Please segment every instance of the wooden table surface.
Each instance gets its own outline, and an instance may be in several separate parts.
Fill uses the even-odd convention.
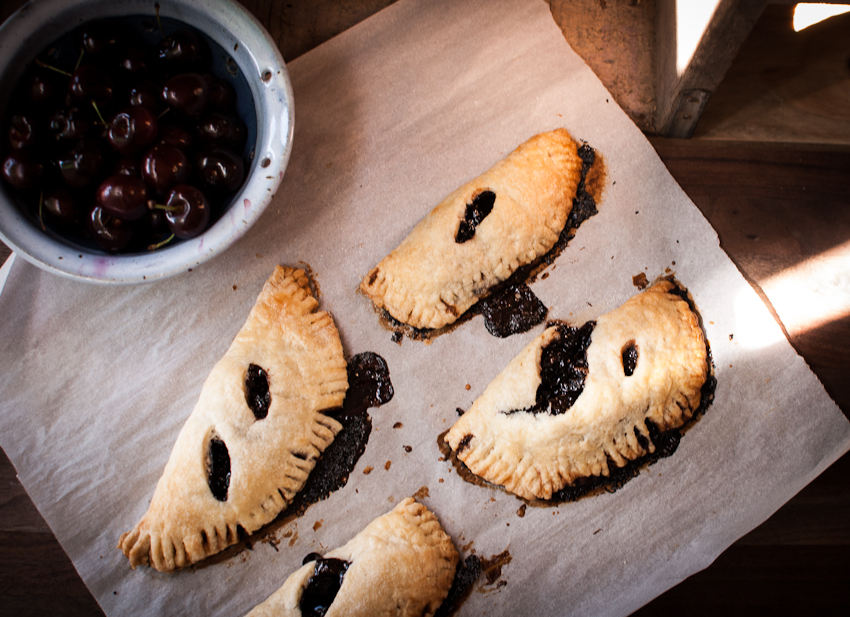
[[[820,272],[846,278],[850,265],[850,147],[650,139],[667,167],[720,235],[722,247],[768,303],[777,277],[783,276],[785,285],[804,285],[812,269],[799,268],[821,254],[839,255],[838,259],[817,261]],[[850,455],[846,455],[765,522],[728,549],[707,569],[694,575],[638,611],[635,615],[803,615],[850,615],[850,495]],[[97,615],[102,613],[52,533],[21,486],[6,455],[0,451],[0,616]],[[244,2],[276,38],[287,62],[389,4],[393,0],[328,0],[312,3],[259,0]],[[850,415],[850,303],[814,327],[778,303],[773,308],[795,348],[804,357],[846,416]],[[0,19],[10,13],[17,1],[0,6]],[[6,258],[5,248],[0,244],[0,261]]]

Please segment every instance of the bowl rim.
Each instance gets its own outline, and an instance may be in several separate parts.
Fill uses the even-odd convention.
[[[286,65],[274,40],[258,20],[242,6],[229,0],[211,0],[201,3],[191,0],[159,0],[161,16],[181,21],[200,30],[229,52],[243,74],[256,76],[246,80],[251,91],[257,116],[257,137],[252,161],[245,182],[229,207],[215,223],[199,236],[150,253],[112,254],[76,245],[51,232],[45,233],[7,198],[5,186],[0,187],[0,238],[27,261],[45,270],[67,278],[99,284],[135,284],[160,280],[189,271],[219,254],[245,234],[265,210],[278,188],[291,155],[294,123],[293,91]],[[84,0],[77,2],[62,0],[31,0],[0,25],[0,74],[4,74],[27,48],[42,49],[48,36],[33,41],[39,34],[52,29],[58,32],[51,40],[91,19],[152,13],[153,0]]]

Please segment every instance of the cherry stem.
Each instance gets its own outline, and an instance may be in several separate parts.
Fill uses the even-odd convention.
[[[72,77],[72,73],[71,73],[48,64],[36,58],[35,62],[38,66],[54,71],[68,77]]]
[[[157,116],[157,120],[161,118],[169,112],[171,108],[167,108]]]
[[[176,235],[172,234],[167,238],[158,243],[152,244],[146,248],[151,251],[156,250],[160,248],[174,239]]]
[[[85,53],[85,48],[81,49],[80,54],[75,65],[75,71],[78,69],[82,61],[84,53]]]
[[[169,212],[176,212],[184,210],[181,206],[167,206],[169,205],[155,203],[153,200],[148,200],[148,209],[153,210],[155,209],[162,210]]]
[[[96,103],[94,100],[91,100],[91,103],[102,125],[107,125],[107,124]]]
[[[161,21],[160,16],[160,6],[158,2],[154,4],[156,19],[158,27],[163,37],[167,39],[168,38],[164,31]]]

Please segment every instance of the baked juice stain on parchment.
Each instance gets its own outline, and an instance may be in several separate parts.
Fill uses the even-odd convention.
[[[581,177],[566,224],[554,246],[545,254],[533,262],[519,268],[506,280],[483,292],[484,296],[453,323],[439,329],[414,328],[395,319],[385,309],[377,309],[381,324],[393,333],[392,340],[400,345],[404,335],[414,340],[429,341],[435,337],[449,332],[478,315],[483,315],[487,332],[501,338],[527,331],[546,320],[548,309],[531,290],[529,286],[559,256],[574,237],[580,225],[598,212],[597,206],[601,201],[607,177],[607,170],[602,155],[585,143],[578,148],[578,154],[582,161]]]
[[[302,515],[310,505],[323,499],[346,484],[350,474],[365,449],[372,427],[368,409],[381,406],[392,399],[394,392],[386,362],[381,356],[372,352],[364,352],[351,358],[348,363],[348,375],[349,387],[342,407],[323,411],[327,415],[334,418],[344,426],[334,440],[325,450],[304,486],[296,495],[289,507],[282,513],[281,518],[290,519]]]
[[[509,550],[505,549],[500,554],[485,558],[478,557],[474,552],[466,558],[459,561],[452,586],[447,597],[435,614],[435,617],[449,617],[457,612],[472,592],[475,584],[483,575],[484,581],[478,589],[479,593],[486,593],[498,590],[507,585],[507,581],[501,579],[502,568],[512,560]],[[468,551],[469,546],[463,548]]]
[[[333,492],[345,486],[357,462],[364,451],[373,425],[367,409],[379,407],[392,399],[394,394],[387,363],[381,356],[372,352],[365,352],[349,358],[347,369],[349,386],[342,407],[324,410],[325,415],[335,418],[343,427],[320,457],[302,489],[295,496],[292,502],[276,519],[250,536],[240,527],[238,531],[240,541],[217,554],[191,567],[200,568],[227,560],[246,549],[251,550],[254,542],[266,542],[277,550],[280,540],[278,532],[304,514],[311,505],[326,498]],[[281,534],[283,538],[290,538],[289,545],[294,545],[298,534],[286,529]]]
[[[670,291],[685,300],[698,320],[706,347],[707,356],[706,379],[701,389],[700,403],[690,419],[681,427],[662,432],[650,421],[645,422],[650,437],[645,437],[636,431],[636,436],[642,447],[646,449],[650,440],[655,445],[655,451],[631,461],[619,468],[612,458],[608,457],[609,476],[593,476],[576,479],[574,483],[559,490],[548,500],[526,500],[506,490],[502,487],[490,483],[471,472],[444,440],[448,430],[437,436],[437,444],[443,456],[442,460],[449,460],[460,477],[465,481],[475,485],[495,488],[503,491],[532,506],[546,507],[572,501],[606,492],[614,492],[632,478],[638,475],[641,470],[662,458],[666,458],[675,452],[682,437],[704,413],[713,401],[716,387],[716,381],[711,351],[701,315],[697,309],[689,292],[677,281],[671,277],[663,277],[675,284]],[[469,435],[459,443],[458,449],[462,452],[473,435]],[[517,512],[518,517],[525,516],[525,509],[521,507]],[[506,413],[517,413],[521,411],[536,412],[533,409]],[[457,413],[461,415],[465,412],[458,407]]]

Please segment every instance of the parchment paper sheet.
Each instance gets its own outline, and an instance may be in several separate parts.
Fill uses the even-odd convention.
[[[267,597],[309,553],[339,546],[399,500],[427,486],[426,504],[435,511],[459,547],[469,545],[482,557],[509,550],[513,561],[502,570],[503,587],[471,595],[462,615],[577,614],[625,615],[709,563],[735,540],[759,524],[849,448],[850,426],[721,249],[715,233],[664,168],[649,144],[565,42],[542,0],[402,1],[290,64],[296,100],[295,146],[282,187],[260,222],[228,252],[188,274],[147,286],[104,288],[63,280],[16,259],[0,300],[1,444],[18,470],[22,482],[107,614],[240,615]],[[631,277],[642,272],[651,280],[670,269],[689,287],[705,320],[718,378],[715,404],[684,437],[676,454],[646,469],[618,492],[551,508],[529,508],[521,519],[518,500],[500,491],[466,484],[440,458],[435,439],[541,328],[500,341],[486,333],[480,316],[428,345],[408,340],[395,345],[357,289],[360,280],[440,199],[537,132],[562,126],[599,150],[608,164],[609,182],[598,215],[588,221],[533,291],[550,307],[550,317],[582,323],[616,307],[636,292]],[[347,354],[376,351],[389,363],[396,394],[392,402],[372,412],[375,429],[348,485],[278,533],[279,547],[263,542],[225,561],[165,576],[145,567],[132,571],[115,543],[144,513],[177,433],[193,407],[205,376],[229,345],[275,264],[310,264],[321,290],[321,305],[335,316]],[[767,338],[748,336],[754,323]]]

